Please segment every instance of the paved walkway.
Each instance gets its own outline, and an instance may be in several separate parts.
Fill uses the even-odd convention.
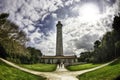
[[[97,67],[90,69],[78,71],[71,71],[73,72],[66,70],[68,69],[63,68],[65,67],[59,68],[57,67],[56,71],[52,72],[40,72],[31,70],[24,68],[21,67],[15,64],[4,59],[0,58],[0,60],[1,60],[9,65],[10,65],[18,69],[32,74],[40,76],[43,76],[47,78],[47,80],[79,80],[75,77],[78,75],[80,75],[84,73],[98,69],[110,64],[111,63],[115,61],[116,60],[114,60],[110,62]]]

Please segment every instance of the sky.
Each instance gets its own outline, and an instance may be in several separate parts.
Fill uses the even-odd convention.
[[[117,15],[118,11],[118,9],[120,6],[118,8],[119,2],[119,0],[0,0],[0,13],[1,13],[5,12],[10,14],[9,18],[8,19],[15,23],[19,26],[19,29],[25,32],[30,40],[30,41],[26,43],[27,46],[36,47],[34,48],[39,49],[42,51],[43,55],[55,55],[56,51],[56,25],[58,21],[62,21],[61,22],[63,25],[63,45],[64,55],[75,55],[79,56],[80,53],[85,51],[89,51],[93,49],[94,42],[97,40],[101,40],[103,36],[107,31],[111,31],[112,29],[112,24],[114,16],[115,15]]]

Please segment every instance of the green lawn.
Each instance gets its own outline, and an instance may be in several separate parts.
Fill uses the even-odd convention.
[[[54,64],[44,64],[38,63],[40,64],[31,64],[27,65],[25,64],[19,65],[25,68],[37,71],[46,72],[50,72],[55,71],[57,66]]]
[[[67,69],[71,71],[76,71],[88,69],[96,67],[102,65],[100,64],[96,64],[89,63],[85,64],[82,64],[70,66],[67,66]]]
[[[116,77],[120,76],[120,59],[111,64],[100,69],[90,72],[86,73],[82,75],[78,76],[79,80],[115,80]],[[118,78],[118,80],[119,80],[119,79]]]
[[[38,76],[33,75],[19,70],[8,65],[4,63],[0,60],[0,80],[45,80],[45,78]]]

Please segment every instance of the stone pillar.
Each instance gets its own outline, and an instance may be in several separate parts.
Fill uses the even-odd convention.
[[[56,56],[63,56],[63,47],[62,34],[62,25],[60,21],[59,20],[57,26],[56,24],[57,29],[57,33],[56,38],[57,42],[56,40]]]
[[[45,64],[49,63],[48,62],[48,59],[45,59]]]

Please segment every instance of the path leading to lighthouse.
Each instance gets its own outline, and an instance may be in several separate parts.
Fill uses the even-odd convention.
[[[61,68],[57,67],[56,71],[52,72],[40,72],[31,70],[24,68],[21,67],[15,64],[4,59],[0,58],[0,60],[1,60],[9,65],[14,67],[18,69],[32,74],[45,77],[48,79],[46,80],[79,80],[75,77],[78,75],[80,75],[84,73],[98,69],[108,65],[115,61],[115,60],[112,61],[97,67],[85,70],[77,71],[72,71],[72,72],[67,70],[67,69],[64,68],[64,66]]]

